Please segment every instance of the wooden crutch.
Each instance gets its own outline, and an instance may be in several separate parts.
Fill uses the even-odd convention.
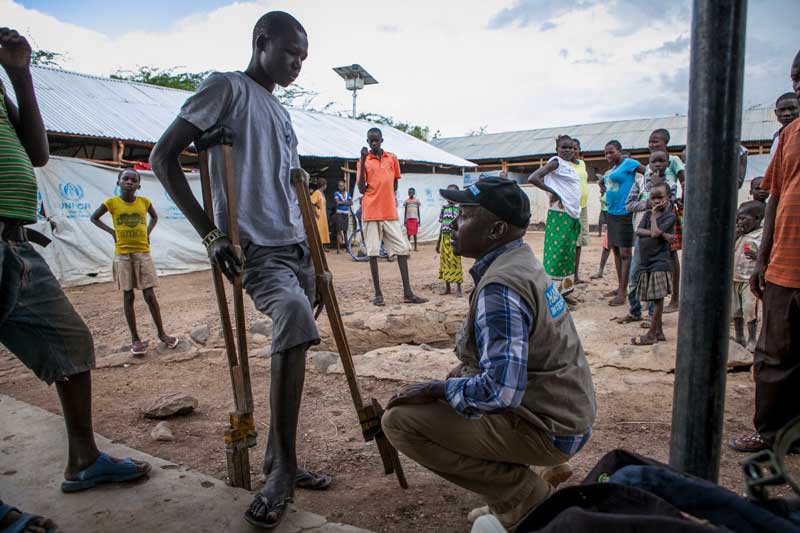
[[[251,490],[249,448],[256,446],[256,433],[253,415],[253,402],[247,348],[243,290],[241,273],[235,273],[232,280],[234,312],[236,327],[236,342],[233,333],[222,273],[219,267],[212,262],[212,275],[230,373],[234,400],[235,410],[229,413],[229,425],[224,434],[229,485]],[[215,127],[203,133],[194,143],[199,155],[201,183],[204,210],[213,224],[213,204],[209,168],[208,151],[211,147],[220,146],[224,160],[225,176],[225,192],[227,208],[228,236],[238,256],[242,257],[237,219],[237,206],[232,154],[233,132],[225,127]]]
[[[312,260],[316,273],[317,286],[324,304],[343,367],[353,402],[357,413],[365,442],[375,441],[383,463],[385,474],[396,474],[401,488],[409,488],[396,450],[386,437],[381,428],[381,418],[384,410],[375,398],[365,405],[360,393],[351,353],[333,285],[332,278],[322,246],[310,197],[308,186],[309,174],[300,168],[291,168],[291,180],[295,190],[302,215]]]

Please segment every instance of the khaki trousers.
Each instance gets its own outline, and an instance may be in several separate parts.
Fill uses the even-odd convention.
[[[383,414],[382,425],[385,433],[393,445],[405,455],[452,483],[483,496],[494,513],[504,513],[510,511],[531,495],[533,500],[544,499],[550,491],[549,483],[532,471],[528,466],[554,466],[566,462],[570,457],[555,447],[547,434],[537,430],[513,413],[486,415],[478,419],[465,419],[443,400],[430,404],[394,407]]]

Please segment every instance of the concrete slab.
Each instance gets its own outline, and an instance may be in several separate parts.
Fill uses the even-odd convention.
[[[255,532],[260,530],[248,524],[243,518],[243,513],[251,499],[251,494],[246,491],[229,487],[221,481],[110,441],[101,435],[95,435],[101,449],[119,457],[129,456],[153,464],[153,469],[147,481],[130,484],[113,484],[74,494],[63,494],[60,490],[66,453],[66,433],[62,417],[0,394],[0,496],[6,502],[29,512],[50,517],[59,525],[61,532],[99,533],[136,531],[141,533],[232,532]],[[293,509],[276,532],[284,533],[307,532],[367,532],[355,527],[329,522],[322,516]]]

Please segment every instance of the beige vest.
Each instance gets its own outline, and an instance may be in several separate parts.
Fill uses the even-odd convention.
[[[526,301],[535,314],[535,328],[528,340],[527,385],[522,402],[513,412],[537,428],[555,435],[577,435],[585,433],[593,423],[596,413],[595,397],[590,370],[573,321],[560,294],[529,247],[524,244],[501,255],[494,260],[471,294],[469,314],[456,337],[456,354],[465,366],[465,375],[475,375],[481,373],[474,330],[477,296],[486,284],[497,283],[513,289]]]

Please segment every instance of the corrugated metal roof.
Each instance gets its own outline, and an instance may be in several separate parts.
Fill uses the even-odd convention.
[[[649,136],[654,129],[665,128],[670,131],[671,139],[670,146],[685,146],[687,134],[687,116],[674,116],[660,118],[628,120],[510,132],[461,137],[441,138],[431,141],[434,145],[456,155],[473,161],[517,158],[550,154],[555,153],[555,140],[558,135],[564,134],[579,138],[583,152],[602,152],[608,140],[617,139],[626,150],[646,149]],[[742,142],[771,141],[775,132],[780,126],[775,117],[772,107],[766,106],[744,110],[742,117]]]
[[[46,129],[51,132],[93,137],[155,143],[176,116],[182,104],[191,93],[186,91],[77,73],[49,67],[32,66],[31,70],[37,97]],[[360,149],[365,143],[367,129],[375,125],[370,122],[289,108],[299,142],[298,150],[301,156],[355,159],[359,157]],[[381,125],[386,147],[402,160],[465,167],[475,166],[470,162],[393,128]],[[13,90],[4,69],[0,69],[0,77],[13,100]]]

